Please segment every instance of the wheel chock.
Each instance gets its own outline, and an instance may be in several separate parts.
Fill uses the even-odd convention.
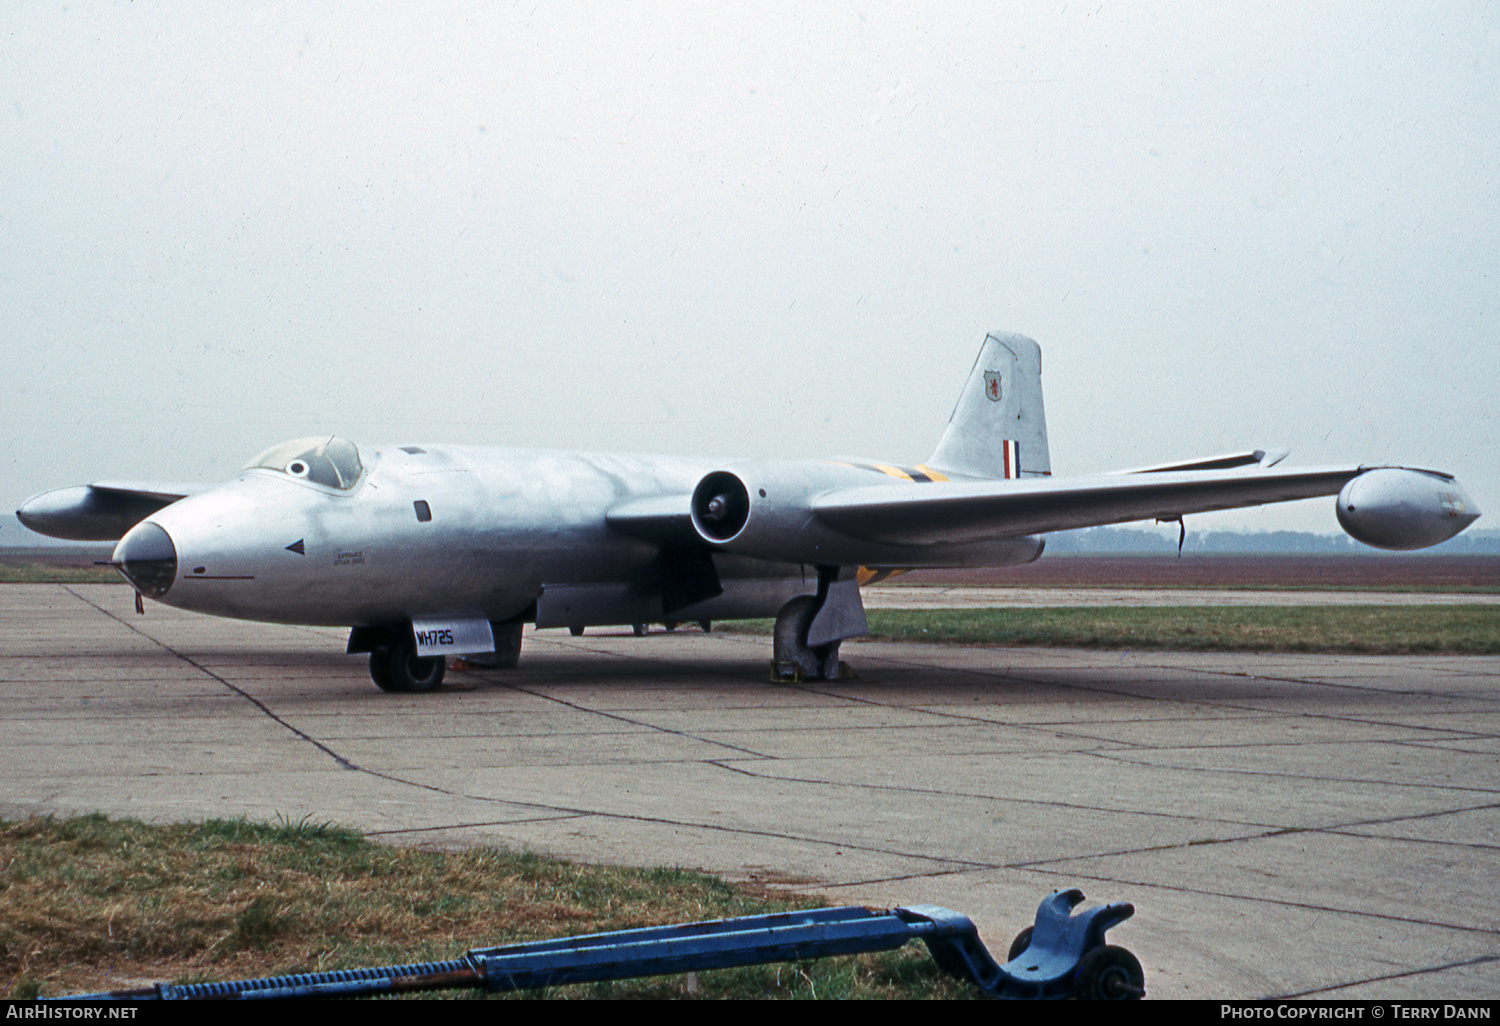
[[[1105,932],[1134,915],[1134,907],[1129,902],[1094,907],[1074,916],[1071,910],[1085,899],[1080,889],[1058,891],[1041,901],[1033,926],[1022,931],[1011,945],[1006,964],[997,968],[1004,980],[999,996],[1104,1000],[1126,1000],[1144,997],[1144,974],[1139,962],[1129,950],[1105,943]]]

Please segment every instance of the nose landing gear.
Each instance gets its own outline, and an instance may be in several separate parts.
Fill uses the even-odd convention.
[[[445,660],[439,656],[423,658],[417,656],[415,643],[409,635],[392,634],[382,643],[373,646],[370,653],[370,677],[381,690],[389,692],[428,692],[438,687],[444,678]]]

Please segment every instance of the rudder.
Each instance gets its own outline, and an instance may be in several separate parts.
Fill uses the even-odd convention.
[[[1040,348],[1034,340],[1018,334],[992,333],[986,337],[943,436],[928,464],[935,469],[963,476],[994,478],[1045,477],[1051,473],[1042,394]]]

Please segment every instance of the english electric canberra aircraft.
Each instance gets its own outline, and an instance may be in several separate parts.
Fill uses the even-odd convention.
[[[61,539],[118,541],[111,561],[142,596],[191,611],[268,622],[351,627],[347,652],[369,654],[373,682],[387,691],[428,691],[440,684],[449,654],[515,667],[525,622],[541,628],[775,617],[772,670],[777,679],[834,679],[840,675],[839,642],[867,632],[859,586],[901,568],[1002,567],[1038,559],[1048,532],[1337,494],[1336,518],[1351,537],[1378,548],[1426,548],[1458,534],[1480,513],[1451,474],[1400,467],[1282,468],[1283,453],[1255,451],[1087,477],[1051,478],[1037,343],[1016,334],[987,336],[946,429],[929,461],[911,468],[851,459],[723,462],[672,457],[417,444],[365,447],[337,437],[301,439],[266,449],[232,481],[209,488],[109,481],[45,492],[28,500],[16,514],[27,527]]]

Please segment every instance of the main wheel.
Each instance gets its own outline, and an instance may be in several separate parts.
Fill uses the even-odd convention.
[[[495,660],[496,669],[513,669],[518,665],[521,652],[522,637],[524,625],[518,621],[499,624],[491,624],[496,647]]]
[[[435,689],[442,681],[446,666],[443,657],[417,657],[414,641],[409,636],[397,635],[389,645],[377,646],[371,651],[371,679],[383,690],[397,692],[426,692]]]
[[[377,645],[370,650],[369,670],[372,681],[383,691],[391,692],[397,689],[389,673],[390,645]]]
[[[1144,972],[1137,958],[1126,948],[1105,944],[1086,953],[1080,962],[1073,986],[1073,996],[1080,1000],[1138,1000],[1144,996]]]

